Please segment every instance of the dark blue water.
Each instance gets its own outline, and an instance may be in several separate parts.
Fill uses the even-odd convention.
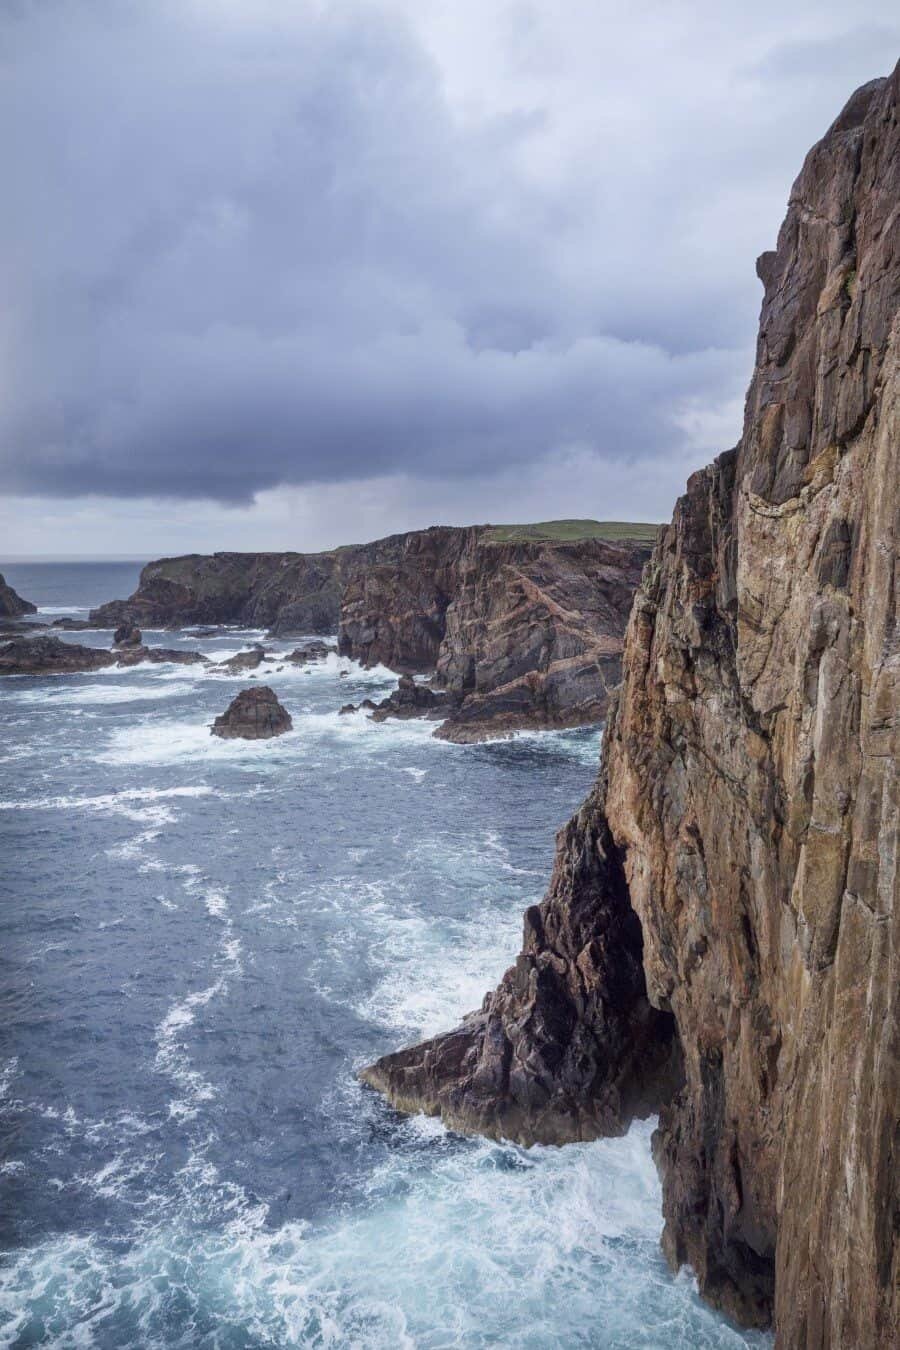
[[[372,725],[364,716],[338,717],[340,704],[388,690],[393,677],[335,660],[310,672],[289,667],[265,675],[294,717],[294,732],[271,743],[219,742],[207,727],[246,680],[172,665],[72,677],[7,679],[0,686],[2,1043],[0,1340],[4,1345],[244,1347],[718,1347],[756,1344],[700,1305],[689,1277],[671,1278],[659,1254],[660,1192],[649,1154],[650,1123],[617,1142],[530,1151],[449,1135],[437,1121],[401,1119],[355,1080],[355,1069],[388,1049],[448,1026],[477,1004],[518,950],[523,908],[541,896],[551,867],[554,833],[583,796],[596,772],[596,731],[524,736],[509,742],[462,748],[431,740],[429,723]],[[0,563],[10,582],[42,606],[74,613],[133,588],[137,568],[44,566],[42,572]],[[199,643],[189,635],[147,634],[148,640],[226,655],[260,634],[242,632]],[[105,646],[108,633],[72,637]]]

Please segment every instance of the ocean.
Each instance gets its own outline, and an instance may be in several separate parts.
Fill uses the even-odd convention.
[[[400,1117],[355,1080],[356,1070],[382,1053],[451,1026],[492,987],[519,949],[523,908],[541,898],[551,871],[554,835],[586,793],[597,770],[598,729],[520,735],[509,741],[462,747],[432,740],[430,722],[372,724],[363,714],[339,717],[340,705],[388,693],[396,677],[334,657],[313,669],[289,666],[265,676],[295,720],[293,732],[268,743],[215,740],[208,724],[250,680],[194,667],[159,666],[0,682],[0,996],[0,1344],[5,1346],[238,1347],[600,1347],[621,1350],[769,1346],[770,1338],[737,1330],[699,1301],[689,1272],[673,1277],[660,1254],[661,1194],[649,1150],[653,1121],[636,1124],[625,1139],[531,1150],[453,1135],[432,1119]],[[138,563],[0,563],[7,580],[48,615],[83,617],[94,603],[131,593]],[[213,638],[147,632],[147,643],[194,648],[221,659],[265,635],[232,629]],[[110,634],[90,631],[67,637],[107,647]]]

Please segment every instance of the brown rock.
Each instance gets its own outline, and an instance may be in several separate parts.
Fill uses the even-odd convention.
[[[622,643],[630,602],[649,552],[648,527],[597,527],[595,522],[564,522],[562,530],[553,524],[533,527],[434,527],[324,554],[222,554],[165,559],[147,565],[133,597],[92,610],[91,621],[98,624],[141,623],[154,626],[203,622],[266,623],[273,633],[339,631],[339,651],[369,667],[383,664],[401,673],[429,673],[450,696],[451,716],[439,733],[449,739],[473,740],[518,727],[583,725],[603,718],[611,689],[620,677]],[[301,665],[328,654],[328,643],[306,643],[287,658]],[[245,653],[225,664],[238,671],[253,669]]]
[[[292,729],[292,719],[278,700],[272,689],[267,686],[258,686],[241,691],[231,703],[225,713],[216,718],[211,728],[211,733],[222,738],[267,739],[283,734]]]
[[[628,624],[621,693],[606,728],[604,766],[598,788],[565,832],[548,898],[527,916],[524,952],[485,1006],[457,1032],[380,1061],[363,1075],[403,1109],[439,1112],[458,1127],[551,1142],[621,1129],[634,1107],[664,1100],[654,1150],[663,1178],[664,1248],[673,1265],[692,1264],[704,1296],[746,1323],[775,1323],[781,1348],[887,1350],[898,1343],[900,1277],[900,1043],[897,843],[900,830],[900,650],[896,636],[900,583],[900,215],[900,72],[860,89],[803,166],[775,250],[757,265],[765,287],[756,364],[740,444],[691,479],[647,569]],[[681,1047],[684,1082],[666,1101],[666,1078],[650,1071],[673,1030]],[[639,953],[628,915],[641,927],[644,989],[633,973],[622,990],[610,986],[617,951],[632,973]],[[627,1029],[643,998],[659,1019],[638,1051]]]
[[[140,628],[133,623],[125,622],[115,629],[113,640],[113,645],[117,647],[123,646],[136,647],[142,643],[142,634]]]
[[[372,706],[372,720],[382,722],[389,718],[404,719],[441,716],[447,709],[450,700],[445,693],[437,693],[426,685],[416,682],[411,675],[402,675],[399,680],[397,689],[375,706],[368,699],[363,706]]]

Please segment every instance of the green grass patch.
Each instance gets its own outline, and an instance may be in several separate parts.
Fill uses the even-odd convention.
[[[597,539],[615,542],[624,540],[651,543],[655,542],[660,526],[655,524],[614,521],[599,521],[588,519],[569,519],[528,524],[488,526],[484,535],[490,542],[539,541],[546,540],[571,541]]]

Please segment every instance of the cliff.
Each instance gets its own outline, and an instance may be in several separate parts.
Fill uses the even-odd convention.
[[[526,915],[524,949],[495,992],[456,1031],[379,1061],[362,1075],[402,1109],[440,1113],[457,1128],[554,1143],[623,1131],[635,1113],[661,1110],[654,1150],[663,1180],[664,1248],[673,1266],[691,1263],[705,1297],[745,1323],[774,1324],[783,1347],[885,1347],[894,1345],[899,1324],[900,974],[897,881],[900,646],[897,633],[900,286],[900,74],[861,88],[803,164],[775,250],[758,260],[765,291],[755,366],[739,445],[692,478],[654,552],[628,621],[621,690],[606,726],[603,769],[595,792],[561,835],[548,897]]]
[[[19,596],[13,588],[7,584],[4,577],[0,573],[0,618],[15,618],[23,615],[37,612],[37,606]]]
[[[438,734],[451,739],[470,740],[520,727],[580,725],[604,717],[610,691],[620,677],[625,624],[655,528],[580,521],[525,527],[436,527],[320,554],[220,554],[160,560],[144,567],[136,594],[91,611],[91,620],[102,625],[136,623],[146,627],[215,622],[266,625],[276,632],[339,633],[339,651],[370,666],[381,663],[402,673],[431,672],[436,687],[447,692],[448,716]]]

